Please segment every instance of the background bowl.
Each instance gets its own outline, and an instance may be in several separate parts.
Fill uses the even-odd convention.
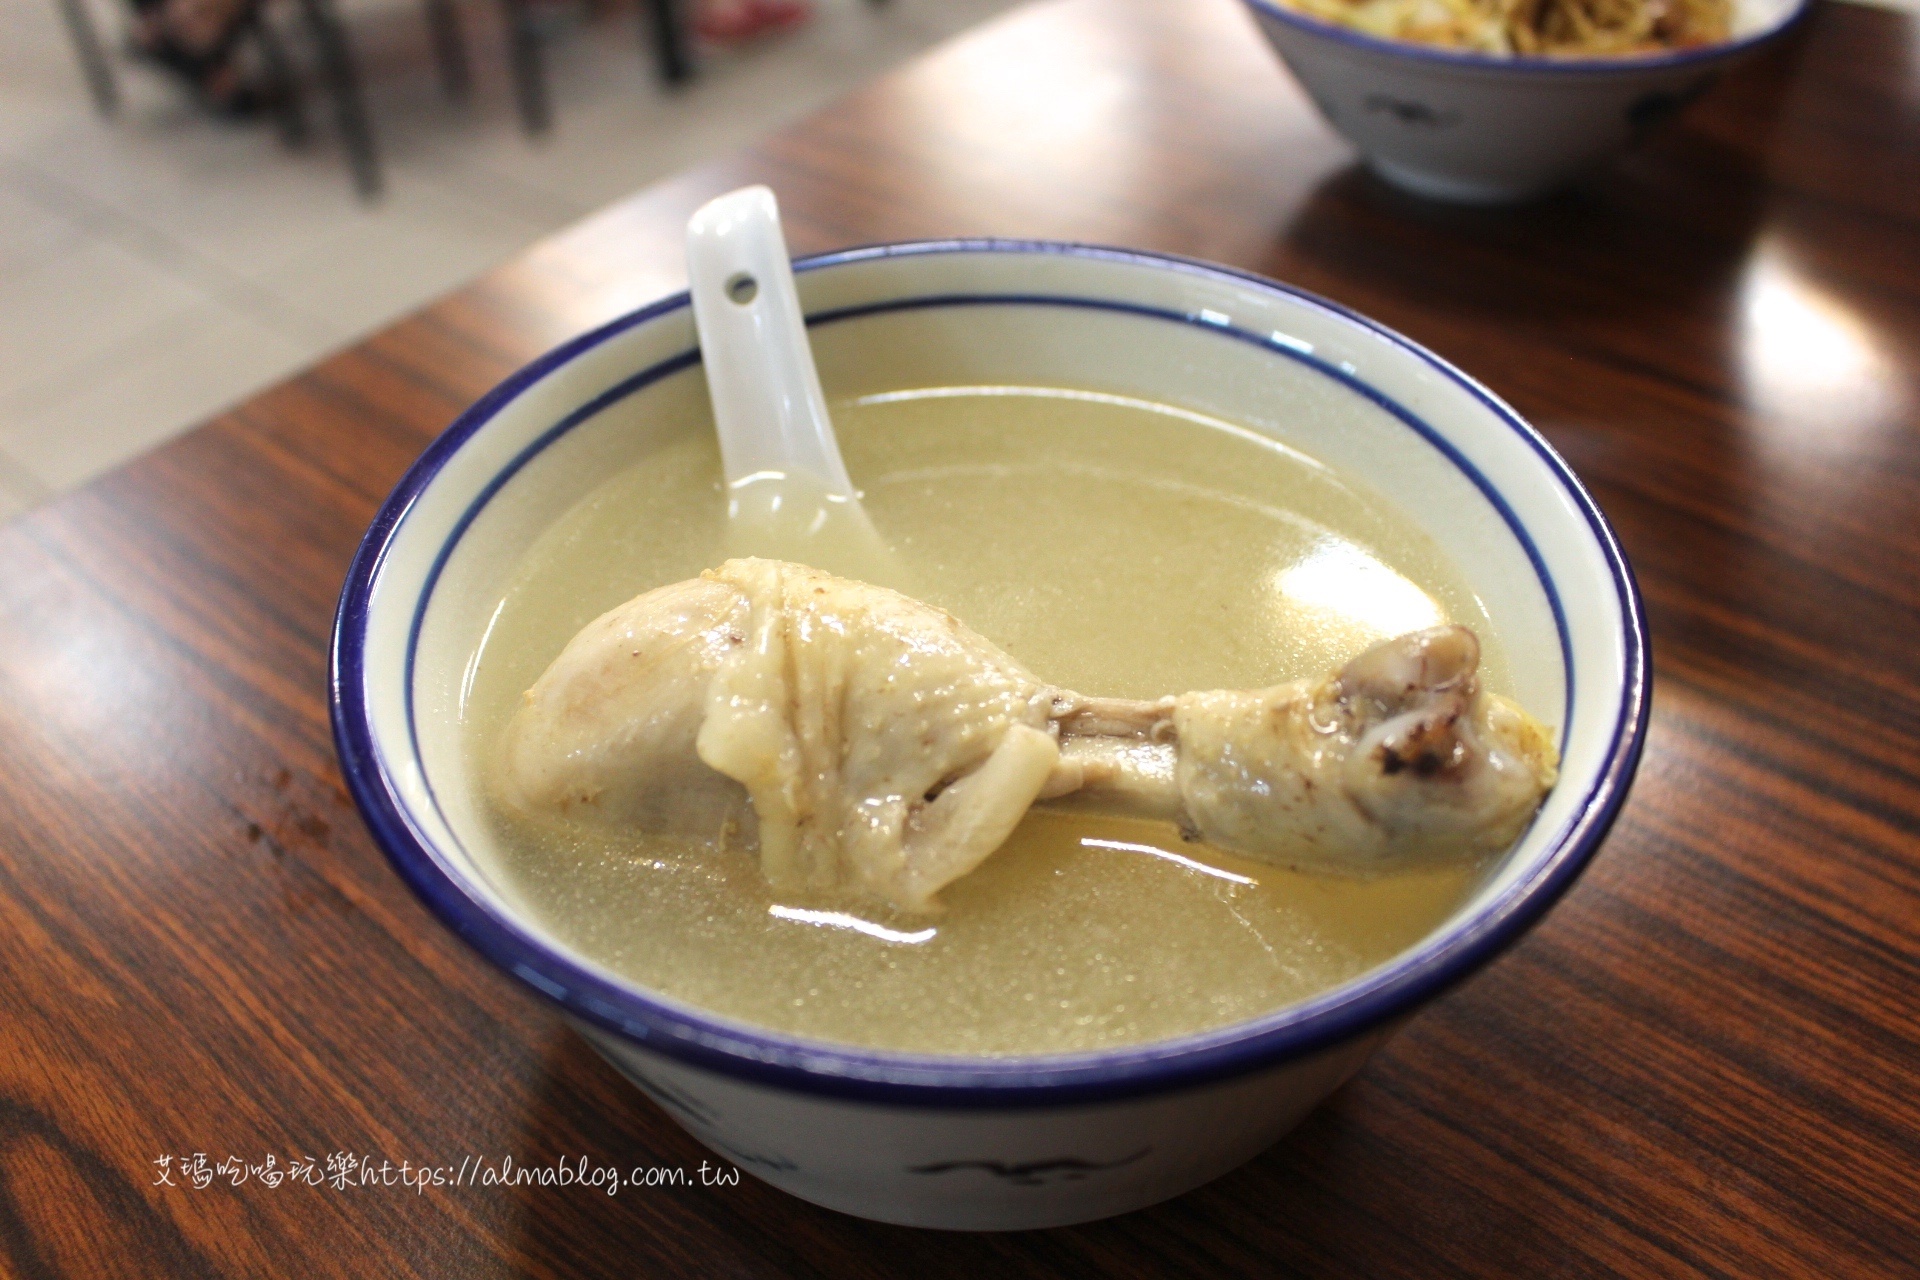
[[[1786,29],[1805,11],[1807,0],[1735,0],[1734,38],[1722,44],[1662,54],[1598,59],[1508,57],[1384,39],[1304,15],[1279,0],[1246,0],[1265,35],[1331,125],[1351,142],[1383,178],[1418,195],[1466,203],[1509,203],[1547,193],[1624,148],[1706,90],[1727,66]]]
[[[625,317],[536,361],[473,406],[420,458],[375,519],[349,573],[337,621],[332,669],[334,725],[345,777],[375,837],[429,908],[489,960],[556,1003],[608,1059],[717,1153],[784,1189],[836,1209],[899,1223],[970,1228],[1038,1227],[1106,1216],[1170,1197],[1222,1174],[1271,1143],[1352,1072],[1399,1021],[1502,949],[1555,900],[1596,848],[1624,797],[1645,732],[1648,656],[1637,593],[1610,529],[1569,471],[1534,431],[1485,390],[1423,349],[1334,305],[1254,276],[1142,253],[1027,242],[942,242],[846,251],[795,264],[824,384],[831,398],[938,385],[1057,386],[1145,398],[1246,425],[1361,477],[1403,508],[1450,554],[1500,626],[1519,701],[1562,733],[1563,775],[1530,831],[1457,912],[1419,945],[1339,988],[1255,1020],[1174,1040],[1053,1057],[939,1057],[832,1046],[733,1022],[646,991],[544,935],[500,872],[458,723],[468,666],[518,554],[556,517],[673,428],[710,418],[685,294]]]

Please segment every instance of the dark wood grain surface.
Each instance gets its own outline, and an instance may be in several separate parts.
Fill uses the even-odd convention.
[[[0,533],[0,1271],[33,1276],[823,1275],[1888,1276],[1920,1274],[1920,29],[1890,12],[1823,6],[1795,39],[1734,74],[1669,132],[1575,192],[1535,208],[1488,212],[1422,207],[1362,175],[1228,0],[1056,0],[977,31],[760,146],[625,201],[422,313]],[[1286,1141],[1218,1183],[1158,1208],[1080,1229],[967,1237],[883,1227],[814,1209],[760,1184],[682,1189],[346,1189],[225,1176],[197,1188],[183,1163],[356,1156],[441,1165],[475,1157],[697,1168],[705,1151],[592,1055],[537,999],[480,963],[416,905],[373,848],[342,789],[327,728],[323,679],[329,617],[354,543],[400,471],[465,403],[540,349],[679,285],[679,227],[700,199],[751,179],[779,188],[797,251],[905,237],[992,233],[1122,243],[1216,259],[1315,289],[1399,328],[1480,376],[1547,432],[1614,518],[1646,590],[1658,662],[1652,738],[1633,798],[1605,851],[1560,907],[1508,956],[1427,1011]]]

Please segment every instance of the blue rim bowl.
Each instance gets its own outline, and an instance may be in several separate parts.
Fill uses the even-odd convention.
[[[1021,1108],[1159,1093],[1274,1066],[1389,1025],[1465,978],[1513,943],[1562,895],[1596,852],[1626,797],[1647,731],[1650,652],[1638,588],[1610,525],[1565,463],[1536,431],[1491,392],[1432,352],[1340,305],[1269,279],[1198,261],[1143,252],[1052,242],[975,240],[884,245],[840,251],[796,261],[804,299],[810,274],[882,260],[953,254],[1023,254],[1105,262],[1178,274],[1202,285],[1257,291],[1381,339],[1476,400],[1535,454],[1590,533],[1617,597],[1623,674],[1601,766],[1543,855],[1502,892],[1386,964],[1324,994],[1253,1020],[1183,1037],[1111,1050],[1041,1057],[971,1058],[870,1050],[813,1041],[736,1023],[676,1004],[578,959],[466,885],[455,861],[428,836],[403,793],[391,744],[377,743],[365,682],[374,588],[406,520],[449,462],[508,405],[540,379],[626,332],[689,307],[685,292],[625,315],[540,357],[481,398],[426,449],[382,505],[353,558],[336,614],[330,666],[331,719],[344,778],[374,838],[406,883],[449,928],[490,962],[559,1005],[568,1015],[675,1059],[735,1078],[814,1095],[932,1108]],[[1238,329],[1210,310],[1187,312],[1083,297],[951,293],[808,315],[810,327],[899,307],[999,302],[1108,308],[1205,329],[1305,363],[1361,392],[1447,448],[1417,416],[1350,372],[1273,335]],[[568,413],[508,465],[476,497],[442,548],[435,575],[472,519],[527,460],[613,399],[699,361],[695,349],[635,373],[598,400]],[[1499,493],[1477,473],[1474,478],[1519,530]],[[412,646],[432,588],[431,581],[415,605]]]
[[[1539,55],[1509,55],[1446,47],[1381,37],[1305,14],[1277,0],[1243,0],[1256,14],[1342,44],[1416,61],[1488,71],[1577,76],[1688,67],[1716,62],[1755,48],[1787,32],[1809,12],[1811,0],[1792,0],[1775,20],[1758,29],[1721,42],[1663,53],[1631,54],[1597,58],[1562,58]]]

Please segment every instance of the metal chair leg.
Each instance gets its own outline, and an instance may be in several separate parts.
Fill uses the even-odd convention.
[[[682,14],[676,0],[647,0],[652,39],[663,79],[670,85],[684,83],[691,77],[693,68]]]
[[[443,91],[448,98],[456,100],[465,99],[471,88],[470,66],[457,9],[452,0],[426,0],[425,8],[436,62]]]
[[[84,0],[59,0],[61,11],[96,108],[102,115],[111,115],[117,111],[119,104],[118,88],[104,48]]]
[[[524,130],[530,135],[544,134],[551,126],[551,108],[542,59],[541,41],[528,0],[503,0],[507,26],[509,62]]]
[[[368,200],[377,196],[383,185],[372,131],[361,94],[358,75],[345,34],[329,0],[299,0],[319,57],[321,71],[333,98],[336,120],[359,194]]]
[[[309,137],[300,82],[285,47],[267,16],[262,11],[252,21],[252,34],[260,52],[262,64],[273,99],[273,108],[283,143],[291,149],[304,144]]]

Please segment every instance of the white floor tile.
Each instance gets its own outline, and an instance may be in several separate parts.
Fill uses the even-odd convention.
[[[84,226],[46,207],[0,176],[0,280],[23,269],[30,269],[78,247],[88,234]]]
[[[88,239],[33,266],[0,277],[0,409],[33,400],[62,379],[119,351],[139,336],[209,300],[207,293],[179,276],[108,241]]]
[[[0,416],[0,449],[33,480],[54,492],[71,488],[150,448],[254,392],[298,370],[313,357],[309,349],[220,304],[206,304],[172,320],[127,358],[97,369],[68,388],[68,393],[25,413]]]
[[[543,229],[520,218],[424,187],[406,201],[382,209],[378,217],[360,219],[256,278],[263,286],[330,332],[335,345],[365,334],[467,281],[537,238]]]

